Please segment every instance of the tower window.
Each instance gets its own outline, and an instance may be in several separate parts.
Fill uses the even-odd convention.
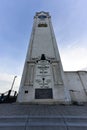
[[[45,54],[42,54],[41,56],[41,60],[46,60]]]
[[[44,15],[40,15],[40,16],[37,17],[41,19],[42,19],[42,20],[48,17]]]
[[[29,93],[28,92],[28,90],[25,90],[25,94]]]
[[[47,27],[47,24],[45,23],[41,23],[37,25],[39,26],[37,27]]]

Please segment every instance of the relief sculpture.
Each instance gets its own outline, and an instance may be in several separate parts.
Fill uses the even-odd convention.
[[[32,63],[27,63],[27,67],[26,71],[27,69],[26,73],[24,85],[26,86],[27,85],[33,85],[34,73],[34,64]]]

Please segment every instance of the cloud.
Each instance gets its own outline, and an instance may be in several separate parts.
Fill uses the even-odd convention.
[[[0,93],[2,93],[8,91],[11,87],[14,77],[14,75],[5,73],[0,73]],[[20,83],[21,76],[20,78],[20,76],[16,76],[18,77],[15,79],[14,87],[13,85],[13,90],[14,90],[18,91]]]
[[[85,42],[83,41],[77,41],[79,40],[75,41],[72,43],[69,44],[71,45],[67,45],[66,48],[60,48],[60,53],[63,65],[64,70],[72,71],[81,70],[87,70],[87,47],[86,42],[87,44],[86,40]]]

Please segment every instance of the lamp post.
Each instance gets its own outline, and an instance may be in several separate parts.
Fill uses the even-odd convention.
[[[18,76],[14,76],[14,77],[11,88],[10,90],[12,91],[15,80],[17,77]]]
[[[17,76],[16,77],[15,75],[12,83],[11,88],[8,92],[7,99],[9,102],[10,95],[13,88],[14,83]]]

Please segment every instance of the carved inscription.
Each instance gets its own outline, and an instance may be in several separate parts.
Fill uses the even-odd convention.
[[[49,88],[53,85],[51,85],[52,83],[51,76],[50,67],[50,63],[49,65],[48,61],[39,61],[39,62],[36,66],[36,70],[35,83],[35,87],[40,88]]]
[[[52,88],[47,88],[49,89],[35,89],[35,99],[52,99],[53,97]]]

